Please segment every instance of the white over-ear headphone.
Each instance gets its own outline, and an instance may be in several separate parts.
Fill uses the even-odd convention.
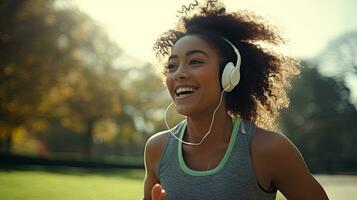
[[[237,61],[235,66],[232,62],[227,63],[223,70],[221,82],[222,83],[222,87],[225,92],[229,92],[233,90],[235,86],[237,86],[240,80],[240,72],[241,58],[240,54],[238,50],[230,41],[225,38],[222,38],[226,41],[231,45],[233,49],[237,56]]]

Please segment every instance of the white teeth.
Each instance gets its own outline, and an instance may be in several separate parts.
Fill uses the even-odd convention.
[[[192,92],[196,91],[196,89],[191,87],[180,87],[176,89],[176,94],[178,94],[182,92]]]

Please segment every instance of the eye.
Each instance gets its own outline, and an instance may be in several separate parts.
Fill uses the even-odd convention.
[[[196,64],[200,64],[204,63],[204,62],[194,59],[190,61],[189,64],[192,65]]]
[[[175,69],[176,67],[177,69],[177,64],[173,63],[169,63],[166,65],[166,69],[169,71],[171,71]]]

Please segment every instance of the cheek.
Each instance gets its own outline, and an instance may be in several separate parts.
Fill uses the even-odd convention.
[[[166,87],[169,88],[169,87],[172,83],[172,81],[170,77],[168,76],[166,76],[165,79]]]
[[[219,74],[218,70],[217,72],[206,74],[205,76],[201,76],[201,78],[202,82],[207,83],[205,84],[210,86],[208,88],[211,90],[220,90],[221,86]]]
[[[172,91],[173,89],[173,80],[170,76],[166,76],[165,81],[166,87],[170,94],[174,91]]]

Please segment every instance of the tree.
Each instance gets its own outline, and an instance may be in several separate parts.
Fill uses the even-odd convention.
[[[107,35],[103,32],[93,19],[73,8],[57,8],[55,0],[5,0],[0,3],[0,123],[0,134],[2,141],[2,150],[8,152],[11,145],[12,131],[15,127],[24,126],[32,127],[39,121],[45,124],[46,118],[56,117],[66,121],[65,119],[80,119],[86,121],[88,135],[91,135],[93,121],[101,117],[113,116],[119,113],[121,108],[118,96],[119,88],[117,78],[111,74],[115,60],[120,52],[117,46],[109,40]]]
[[[322,53],[317,57],[318,65],[324,68],[329,68],[328,71],[333,71],[332,73],[336,74],[340,76],[344,76],[349,73],[357,74],[357,31],[353,31],[342,35],[338,37],[330,42]]]
[[[285,132],[299,148],[313,171],[326,172],[331,172],[341,170],[352,170],[357,162],[357,150],[354,145],[357,141],[357,136],[353,133],[357,133],[357,127],[356,123],[357,117],[357,112],[355,107],[349,100],[350,90],[345,84],[343,80],[327,77],[320,74],[315,63],[305,61],[302,65],[306,67],[302,70],[301,77],[294,82],[293,87],[290,93],[291,99],[291,107],[283,112],[281,116],[281,125]]]
[[[39,138],[51,145],[47,149],[55,151],[67,150],[66,140],[71,140],[70,150],[80,153],[85,153],[90,156],[99,153],[106,154],[110,151],[120,151],[134,155],[142,155],[142,149],[147,138],[154,133],[165,129],[163,118],[165,108],[170,102],[169,97],[160,80],[152,71],[152,66],[144,63],[136,64],[135,67],[120,66],[116,63],[122,52],[107,36],[94,20],[72,7],[58,7],[55,0],[5,0],[0,3],[0,75],[0,143],[2,151],[9,152],[14,130],[19,127],[28,130]],[[168,117],[177,121],[176,114]],[[75,135],[75,133],[84,134],[81,136]]]

